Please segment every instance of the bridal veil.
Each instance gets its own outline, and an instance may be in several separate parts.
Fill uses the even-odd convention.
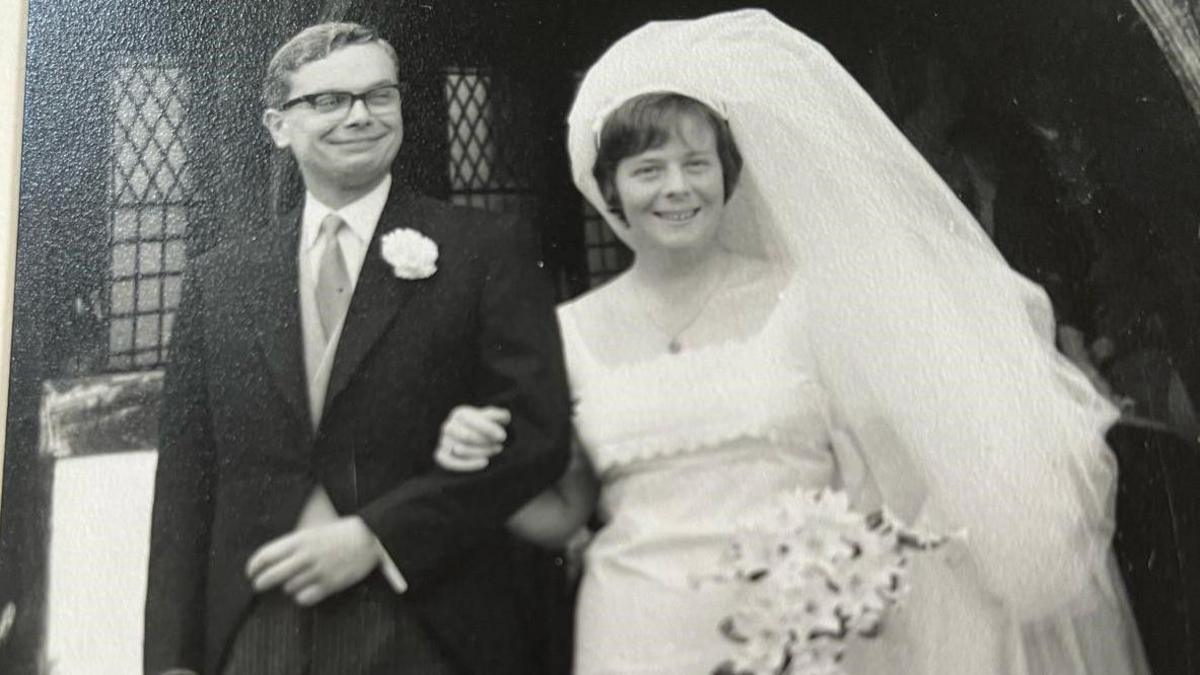
[[[795,331],[808,339],[835,407],[836,424],[855,438],[887,505],[899,516],[932,531],[964,533],[967,565],[984,593],[1017,626],[1034,626],[1057,617],[1088,613],[1095,602],[1125,602],[1108,565],[1113,528],[1114,462],[1102,436],[1118,413],[1054,348],[1054,317],[1045,292],[1010,269],[970,213],[866,93],[821,46],[760,10],[743,10],[690,21],[651,23],[618,41],[585,76],[570,116],[569,146],[576,185],[603,214],[607,209],[592,174],[598,133],[607,113],[632,96],[653,91],[677,92],[703,101],[727,119],[746,163],[739,184],[727,207],[722,237],[729,248],[779,264],[803,287],[807,310]]]

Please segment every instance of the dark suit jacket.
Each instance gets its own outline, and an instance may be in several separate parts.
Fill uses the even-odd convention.
[[[514,510],[562,474],[567,459],[569,407],[551,287],[538,264],[533,237],[516,220],[448,205],[393,188],[364,262],[336,353],[320,428],[313,433],[308,411],[299,314],[297,255],[299,212],[282,219],[283,227],[260,227],[252,237],[217,247],[191,263],[174,332],[165,389],[152,527],[144,657],[147,672],[178,666],[213,674],[254,593],[243,571],[249,556],[262,544],[291,530],[314,485],[323,484],[340,514],[357,513],[382,542],[411,587],[400,599],[460,663],[476,673],[519,672],[522,647],[513,619],[512,578],[504,548],[503,522]],[[432,458],[441,423],[455,404],[503,405],[514,413],[505,450],[485,471],[456,475],[437,468]],[[439,246],[438,272],[424,280],[397,279],[380,254],[379,237],[396,228],[415,228]],[[363,582],[392,593],[377,571]]]

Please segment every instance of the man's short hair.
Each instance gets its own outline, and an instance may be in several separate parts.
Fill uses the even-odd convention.
[[[337,50],[348,46],[364,44],[377,44],[388,54],[399,72],[399,60],[394,48],[373,29],[360,24],[348,22],[329,22],[311,26],[301,31],[278,49],[269,62],[263,84],[262,101],[266,108],[276,108],[284,103],[290,90],[290,75],[306,64],[325,58]]]

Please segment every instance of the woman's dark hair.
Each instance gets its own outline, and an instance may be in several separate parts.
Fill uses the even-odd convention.
[[[736,187],[743,163],[742,158],[727,122],[707,105],[691,97],[671,92],[656,92],[637,96],[628,100],[613,111],[605,121],[599,137],[597,156],[593,169],[593,176],[610,211],[621,215],[620,201],[615,182],[617,165],[623,160],[664,144],[677,132],[682,118],[704,121],[712,130],[715,136],[716,150],[722,168],[725,200],[729,199]]]

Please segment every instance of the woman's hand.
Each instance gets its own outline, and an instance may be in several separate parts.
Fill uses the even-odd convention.
[[[512,420],[509,411],[496,407],[459,406],[454,408],[442,426],[438,445],[435,452],[435,459],[439,466],[450,471],[466,472],[482,470],[488,465],[491,457],[501,452],[507,436],[506,425]]]
[[[598,482],[581,449],[573,446],[571,463],[562,477],[528,502],[508,520],[510,530],[526,540],[550,549],[561,549],[586,522],[593,509],[599,488]],[[436,464],[447,470],[461,472],[479,471],[487,467],[491,458],[501,452],[507,436],[506,427],[511,421],[511,414],[505,408],[460,406],[453,409],[443,425],[435,455]]]

